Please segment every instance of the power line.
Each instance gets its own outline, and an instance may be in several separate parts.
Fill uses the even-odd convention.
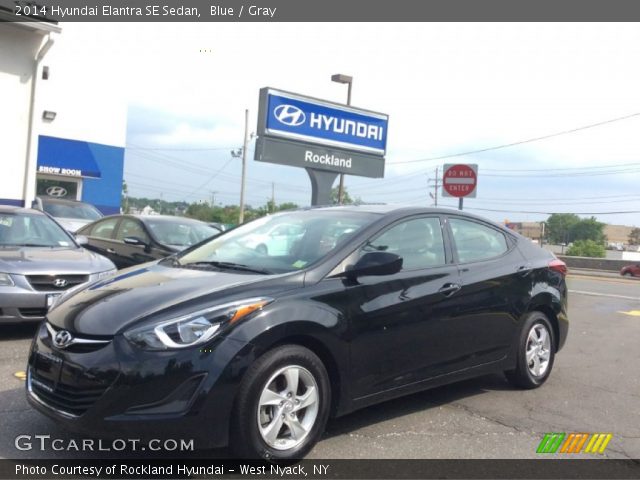
[[[640,112],[632,114],[578,127],[554,133],[500,145],[474,150],[461,152],[435,157],[395,162],[389,163],[392,165],[441,160],[452,158],[502,149],[543,140],[573,133],[632,118],[640,116]]]
[[[562,212],[540,211],[527,211],[513,210],[491,209],[476,207],[469,207],[465,206],[464,209],[504,213],[536,214],[552,215],[555,214],[564,214],[587,215],[602,215],[625,214],[635,214],[640,213],[640,210],[630,211],[623,211],[601,212]],[[458,207],[454,205],[442,205],[443,207],[455,209]]]

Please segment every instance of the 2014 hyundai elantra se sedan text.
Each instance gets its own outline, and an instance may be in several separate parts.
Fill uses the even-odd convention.
[[[501,226],[462,212],[438,209],[356,206],[312,209],[277,214],[258,219],[163,260],[138,266],[72,291],[60,298],[35,336],[28,363],[27,395],[31,405],[73,430],[92,435],[170,436],[193,439],[200,448],[229,444],[238,456],[283,459],[303,457],[321,437],[328,418],[419,390],[491,372],[502,372],[517,387],[534,388],[544,383],[567,336],[565,265],[551,254]],[[247,246],[246,237],[286,224],[294,237],[276,254]]]

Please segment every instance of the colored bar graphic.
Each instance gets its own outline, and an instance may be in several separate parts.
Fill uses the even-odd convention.
[[[585,444],[584,453],[603,454],[613,435],[610,433],[596,433],[592,434],[586,433],[546,433],[537,448],[536,453],[549,454],[557,453],[570,454],[574,454],[581,453]]]

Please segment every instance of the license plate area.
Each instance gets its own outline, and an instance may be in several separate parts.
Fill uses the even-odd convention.
[[[51,294],[47,294],[46,297],[46,308],[49,309],[50,309],[53,304],[56,300],[61,294],[59,293],[55,293]]]
[[[50,382],[53,388],[59,382],[64,362],[62,358],[46,352],[36,352],[32,368],[37,377],[45,381]]]

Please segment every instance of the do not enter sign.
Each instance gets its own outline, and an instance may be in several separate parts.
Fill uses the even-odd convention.
[[[443,197],[455,197],[459,198],[466,197],[476,198],[477,176],[478,167],[477,164],[445,164],[442,184],[443,188]]]

